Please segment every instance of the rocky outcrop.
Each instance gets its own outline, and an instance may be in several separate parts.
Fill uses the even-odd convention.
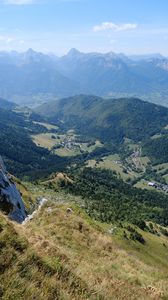
[[[1,157],[0,158],[0,209],[8,215],[11,219],[16,221],[20,223],[22,223],[26,217],[26,213],[24,204],[20,194],[16,187],[16,186],[13,180],[9,174],[8,174]]]

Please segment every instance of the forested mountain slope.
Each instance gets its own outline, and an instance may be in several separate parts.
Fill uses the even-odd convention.
[[[112,99],[105,99],[93,96],[81,95],[60,100],[45,104],[36,109],[37,112],[50,121],[57,124],[63,128],[75,129],[81,134],[99,138],[105,142],[115,141],[116,142],[121,142],[126,137],[137,141],[141,141],[161,131],[168,123],[168,109],[163,107],[134,98],[126,98],[114,100]]]
[[[35,133],[44,132],[47,130],[43,126],[36,124],[32,123],[31,117],[25,117],[24,113],[17,113],[10,109],[0,109],[0,141],[1,139],[0,148],[0,153],[3,157],[8,168],[10,172],[18,176],[24,176],[22,175],[32,176],[32,178],[38,174],[40,174],[40,176],[44,176],[46,172],[53,169],[56,163],[58,169],[65,165],[66,161],[52,154],[47,150],[43,148],[36,146],[31,139],[30,134]]]

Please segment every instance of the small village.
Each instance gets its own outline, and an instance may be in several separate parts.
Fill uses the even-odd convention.
[[[164,191],[164,192],[168,193],[168,185],[154,182],[148,182],[148,186],[155,188],[155,189]]]
[[[76,142],[74,136],[68,135],[70,136],[66,136],[60,143],[60,146],[68,150],[72,150],[79,149],[81,148],[80,144]]]

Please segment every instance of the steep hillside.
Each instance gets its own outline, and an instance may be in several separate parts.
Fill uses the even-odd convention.
[[[31,222],[24,225],[17,225],[10,222],[0,213],[0,239],[1,243],[0,256],[0,291],[2,300],[13,299],[36,299],[40,300],[59,299],[75,300],[80,299],[120,299],[166,299],[168,294],[167,273],[167,238],[162,235],[159,236],[137,229],[139,233],[142,233],[146,241],[145,245],[130,239],[128,230],[123,228],[118,228],[116,233],[111,234],[109,230],[113,225],[108,226],[91,220],[80,208],[70,202],[62,203],[59,196],[59,202],[48,202],[34,218]],[[70,213],[66,213],[69,206],[72,209]],[[123,237],[125,233],[129,236],[127,238]]]
[[[145,143],[144,148],[144,155],[148,155],[152,160],[155,164],[159,164],[168,163],[168,135],[164,135],[155,139],[151,139],[147,142]]]
[[[40,176],[44,176],[55,170],[56,167],[61,170],[65,167],[66,159],[63,160],[55,155],[53,155],[46,149],[36,146],[31,139],[30,135],[34,133],[46,132],[48,130],[43,126],[35,123],[30,119],[34,116],[29,117],[25,117],[25,113],[17,113],[14,111],[0,108],[0,141],[1,139],[0,148],[0,153],[3,157],[7,166],[9,171],[13,174],[20,177],[24,175],[33,178]]]
[[[20,194],[16,187],[15,183],[10,175],[8,174],[1,157],[0,155],[0,210],[1,210],[8,215],[11,219],[16,221],[22,223],[23,221],[26,217],[26,212],[24,204]]]
[[[111,222],[121,221],[131,222],[136,224],[143,221],[153,221],[162,225],[168,226],[168,220],[167,216],[168,208],[168,196],[158,192],[134,188],[130,184],[123,182],[123,180],[117,178],[116,173],[111,171],[91,168],[86,167],[81,171],[75,171],[72,178],[73,179],[66,188],[69,192],[83,197],[85,201],[84,200],[86,210],[92,217],[102,221],[110,223]]]

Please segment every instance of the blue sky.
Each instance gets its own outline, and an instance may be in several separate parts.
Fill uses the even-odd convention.
[[[52,52],[58,55],[65,54],[71,48],[76,48],[81,51],[86,52],[96,51],[99,52],[106,52],[113,51],[118,53],[121,52],[128,54],[161,53],[168,56],[168,0],[0,0],[0,50],[11,50],[24,51],[29,48],[39,51],[46,52]]]

